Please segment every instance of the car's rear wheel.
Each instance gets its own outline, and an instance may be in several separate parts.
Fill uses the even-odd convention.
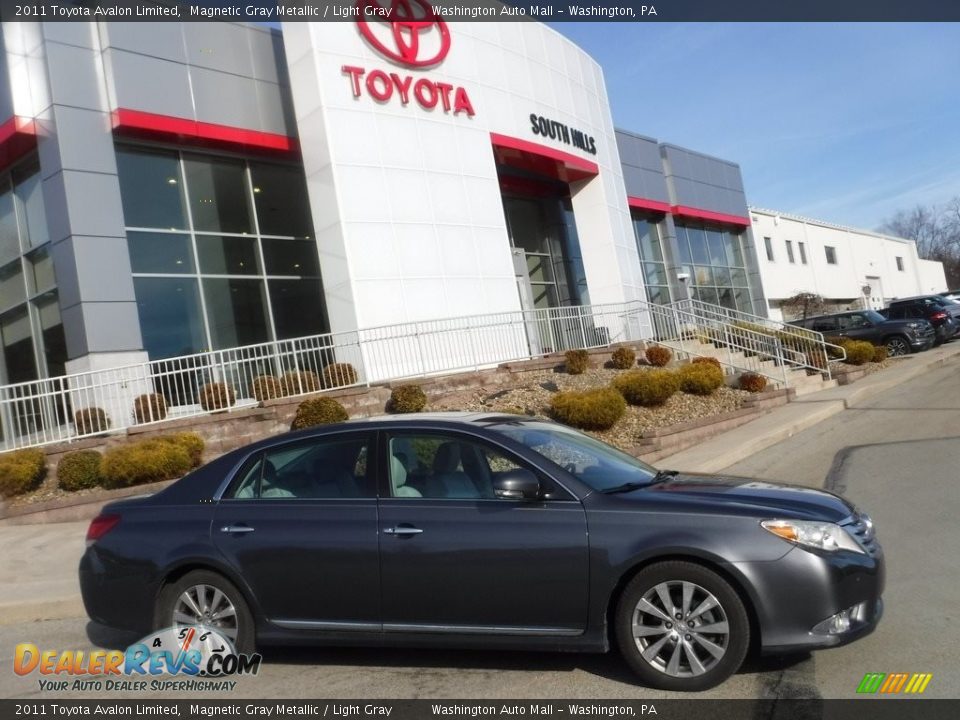
[[[908,355],[911,351],[911,347],[909,343],[904,337],[899,336],[895,336],[885,340],[885,346],[887,350],[888,356],[893,357]]]
[[[159,628],[201,625],[212,628],[232,642],[236,651],[243,653],[253,652],[255,645],[255,630],[253,617],[241,593],[233,584],[217,573],[205,570],[196,570],[188,573],[175,582],[168,584],[160,594],[155,621]]]
[[[730,677],[742,664],[749,645],[750,626],[744,604],[730,584],[715,572],[693,562],[667,561],[644,568],[628,583],[617,605],[615,625],[619,648],[626,661],[646,686],[675,691],[699,691],[715,686]]]

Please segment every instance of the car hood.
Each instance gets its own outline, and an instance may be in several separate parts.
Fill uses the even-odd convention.
[[[738,510],[748,514],[759,514],[773,518],[777,517],[834,522],[838,522],[856,513],[856,508],[839,496],[823,490],[740,477],[682,473],[664,482],[653,485],[637,493],[653,493],[662,498],[666,495],[693,502],[701,501],[720,509]]]

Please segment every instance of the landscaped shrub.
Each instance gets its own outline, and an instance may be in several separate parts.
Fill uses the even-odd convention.
[[[348,363],[334,363],[325,367],[322,374],[323,384],[323,388],[331,388],[343,386],[348,386],[356,384],[358,380],[358,376],[354,367]]]
[[[717,358],[711,357],[697,357],[692,360],[692,364],[706,364],[711,365],[717,368],[722,370],[722,366],[720,362]]]
[[[200,393],[200,405],[206,411],[212,411],[221,410],[232,406],[235,402],[236,397],[233,388],[223,383],[209,383],[202,387]]]
[[[42,482],[46,474],[46,458],[44,452],[38,449],[24,449],[0,454],[0,496],[11,497],[29,492],[37,488]]]
[[[664,369],[637,370],[621,374],[613,380],[613,387],[622,394],[625,400],[632,405],[651,406],[663,404],[675,393],[679,390],[679,380],[676,374],[672,371]]]
[[[766,388],[767,380],[764,376],[753,373],[744,373],[739,378],[739,385],[740,389],[750,392],[757,393],[761,392]]]
[[[584,373],[589,368],[589,353],[585,350],[570,350],[565,353],[565,367],[567,374],[576,375]]]
[[[66,453],[57,465],[57,481],[60,488],[66,491],[75,491],[99,486],[102,482],[101,467],[102,458],[99,452],[92,450],[80,450]]]
[[[137,397],[134,402],[134,413],[137,423],[139,424],[163,420],[167,415],[167,406],[165,398],[159,394],[144,394]]]
[[[670,362],[673,356],[671,351],[667,348],[659,345],[655,345],[646,349],[645,355],[649,364],[658,367],[664,367]]]
[[[833,336],[823,338],[825,342],[831,345],[839,346],[845,349],[846,345],[851,341],[845,338]],[[839,359],[842,355],[837,348],[828,347],[827,352],[832,359]],[[807,354],[809,360],[810,355],[809,351]]]
[[[619,347],[611,354],[611,363],[614,368],[619,369],[628,369],[633,367],[636,362],[636,354],[631,348],[625,347]]]
[[[321,388],[320,378],[312,371],[291,371],[284,374],[280,382],[282,393],[284,396],[318,392]]]
[[[558,421],[576,428],[591,430],[606,430],[613,426],[624,414],[626,407],[626,402],[623,397],[617,390],[608,387],[578,392],[572,391],[555,393],[552,397],[549,408],[551,416]]]
[[[415,384],[408,384],[395,387],[392,391],[388,405],[389,412],[398,413],[414,413],[422,411],[427,402],[427,398],[424,392],[420,386]]]
[[[252,382],[252,389],[254,397],[259,403],[281,397],[285,394],[280,380],[273,376],[259,376]]]
[[[814,350],[805,353],[806,363],[809,366],[822,370],[826,369],[828,366],[828,359],[827,354],[822,350]]]
[[[880,363],[885,361],[888,357],[888,352],[886,346],[876,346],[874,348],[872,362],[876,363]]]
[[[689,364],[680,368],[677,372],[681,390],[685,393],[699,395],[709,395],[724,384],[724,375],[721,369],[708,364]]]
[[[345,421],[350,417],[343,406],[333,398],[325,397],[318,397],[305,400],[298,406],[295,416],[291,424],[291,431],[321,425]]]
[[[871,343],[862,341],[852,341],[844,344],[847,354],[846,363],[853,365],[859,366],[871,361],[873,357],[875,348]]]
[[[109,417],[103,409],[98,407],[91,407],[82,409],[76,412],[74,418],[77,433],[82,435],[107,431],[111,424]]]
[[[192,467],[190,454],[182,445],[165,438],[158,438],[124,445],[107,450],[103,457],[101,465],[102,485],[107,488],[119,488],[174,479],[186,474]]]
[[[199,434],[192,432],[180,432],[174,434],[160,437],[159,440],[173,443],[183,448],[187,453],[191,461],[191,467],[198,467],[202,462],[202,455],[205,448],[205,443],[203,439]]]

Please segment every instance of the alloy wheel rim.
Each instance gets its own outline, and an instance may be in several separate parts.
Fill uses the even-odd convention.
[[[686,678],[697,677],[711,671],[724,657],[729,646],[730,634],[727,614],[717,598],[703,587],[690,581],[664,581],[649,589],[638,602],[633,612],[631,629],[634,641],[641,657],[653,668],[671,677]]]
[[[903,340],[896,339],[889,342],[887,346],[889,356],[900,356],[906,354],[906,348]]]
[[[216,587],[204,584],[198,584],[185,589],[178,598],[172,611],[172,623],[174,627],[199,625],[214,629],[235,644],[238,636],[238,618],[234,604],[227,594]]]

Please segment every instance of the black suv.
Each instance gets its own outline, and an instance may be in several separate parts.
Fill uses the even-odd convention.
[[[891,302],[889,307],[880,311],[883,316],[891,320],[914,320],[925,319],[933,326],[936,336],[935,344],[940,344],[949,340],[960,330],[960,304],[939,295],[927,295],[898,299]]]
[[[792,324],[823,333],[827,338],[834,337],[865,341],[886,347],[889,355],[894,356],[906,355],[914,351],[926,350],[935,343],[935,331],[930,323],[922,319],[898,320],[889,320],[875,310],[862,310],[809,318],[803,321],[797,321]]]

